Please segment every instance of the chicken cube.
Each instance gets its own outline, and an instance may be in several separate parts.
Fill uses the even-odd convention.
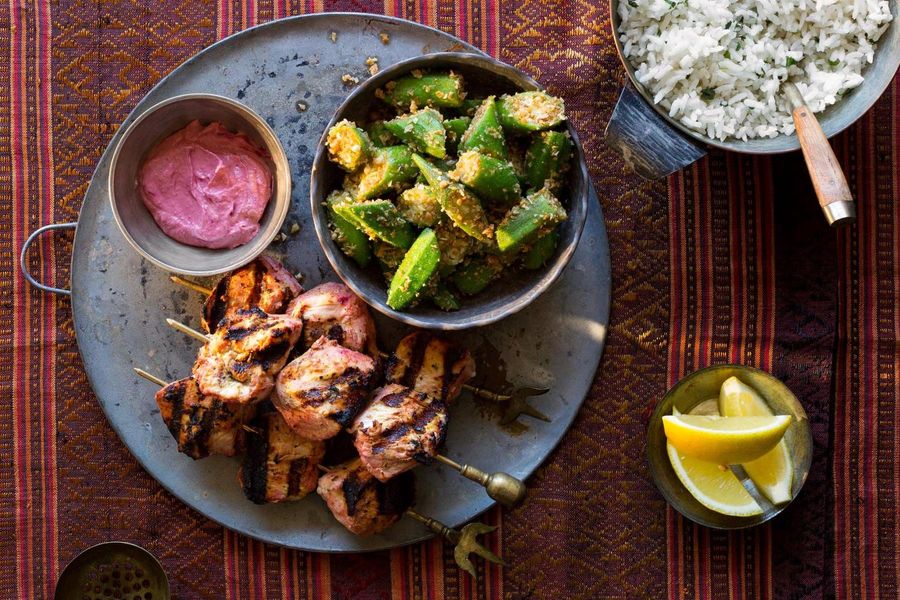
[[[346,286],[342,284],[330,282],[321,284],[298,296],[289,306],[288,314],[304,321],[303,343],[306,348],[310,347],[321,337],[326,336],[352,350],[365,353],[373,357],[377,357],[377,343],[374,322],[365,303]]]
[[[401,340],[387,362],[385,381],[389,383],[396,383],[430,395],[449,405],[460,393],[464,384],[468,382],[475,374],[475,363],[469,351],[436,334],[425,331],[417,331],[408,335]]]

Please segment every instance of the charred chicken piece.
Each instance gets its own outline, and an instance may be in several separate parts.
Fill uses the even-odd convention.
[[[168,429],[177,443],[179,451],[196,460],[214,454],[233,456],[243,451],[245,442],[245,432],[242,427],[245,422],[251,419],[255,411],[255,406],[224,403],[214,397],[202,394],[194,378],[189,377],[169,383],[156,393],[156,400],[162,417]]]
[[[276,381],[276,393],[273,397],[273,402],[291,428],[299,434],[310,439],[322,440],[330,438],[352,423],[357,414],[364,408],[369,393],[376,382],[377,375],[375,362],[371,357],[344,347],[330,338],[321,337],[307,351],[287,365],[279,374]]]
[[[246,451],[238,476],[245,495],[252,502],[259,504],[298,500],[316,489],[319,471],[318,466],[325,452],[324,442],[305,439],[291,430],[282,417],[270,404],[265,403],[250,424],[252,431],[247,433]]]
[[[426,331],[417,331],[408,335],[401,340],[387,362],[386,379],[387,383],[396,383],[426,393],[448,405],[457,398],[463,387],[475,374],[475,364],[468,350],[459,346],[440,336]]]
[[[375,392],[372,402],[357,418],[351,430],[355,437],[354,444],[365,467],[380,481],[386,481],[403,472],[412,469],[420,463],[427,464],[437,453],[445,438],[448,419],[446,407],[442,401],[429,395],[398,384],[388,384]]]
[[[286,312],[290,302],[303,292],[303,288],[292,274],[278,261],[266,256],[262,256],[247,265],[236,270],[220,279],[206,300],[203,311],[202,324],[206,332],[213,333],[222,319],[232,316],[237,310],[243,309],[258,308],[269,314],[280,314]]]
[[[374,322],[365,303],[346,286],[342,284],[330,282],[321,284],[302,294],[293,301],[288,309],[288,314],[293,317],[302,319],[305,325],[303,340],[304,347],[310,347],[321,337],[325,336],[352,350],[365,353],[373,357],[377,356],[377,344]]]
[[[351,532],[358,535],[370,535],[382,532],[398,521],[413,504],[415,492],[415,481],[412,473],[405,473],[387,482],[380,482],[368,472],[358,458],[332,468],[319,479],[317,493],[321,496],[336,519]]]
[[[302,321],[283,315],[269,315],[257,308],[237,310],[232,316],[225,318],[206,344],[201,348],[193,368],[193,374],[203,394],[214,396],[225,402],[252,403],[266,398],[274,387],[274,378],[287,361],[288,354],[301,335]]]

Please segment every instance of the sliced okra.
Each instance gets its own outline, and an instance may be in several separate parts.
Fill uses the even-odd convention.
[[[496,233],[497,246],[501,252],[508,253],[534,241],[548,232],[567,218],[566,211],[552,193],[548,189],[544,188],[527,196],[509,211],[497,228]]]
[[[490,241],[493,237],[493,227],[489,222],[478,198],[459,183],[451,181],[445,173],[422,157],[414,153],[412,159],[425,177],[432,188],[444,213],[460,228],[469,235],[481,241]]]
[[[508,159],[508,151],[503,130],[499,121],[496,101],[494,96],[489,96],[481,105],[476,112],[469,126],[459,142],[458,148],[459,152],[476,151],[504,160]]]
[[[435,306],[441,310],[448,311],[452,311],[459,310],[460,306],[459,299],[447,285],[439,281],[435,290],[431,297],[431,299]]]
[[[371,257],[370,245],[366,234],[338,213],[334,206],[353,202],[350,194],[343,190],[336,190],[330,194],[326,201],[326,206],[329,217],[329,228],[332,238],[344,254],[350,257],[361,267],[365,267],[369,264]]]
[[[456,153],[459,142],[467,129],[471,121],[470,117],[464,116],[450,119],[445,119],[443,124],[446,132],[446,149],[448,153]]]
[[[525,163],[525,179],[530,190],[538,190],[546,186],[556,194],[562,182],[562,177],[568,169],[571,161],[572,149],[572,143],[567,133],[558,131],[544,131],[536,134],[526,154]]]
[[[424,228],[407,252],[391,280],[388,291],[387,303],[392,309],[399,310],[406,306],[417,297],[426,286],[437,268],[440,257],[440,252],[434,232],[431,228]]]
[[[326,144],[329,159],[344,170],[350,172],[355,171],[367,161],[371,150],[372,144],[367,134],[354,123],[348,120],[343,120],[330,128],[326,137]]]
[[[405,184],[413,180],[419,171],[412,161],[412,153],[406,146],[397,145],[383,148],[374,148],[370,159],[361,170],[348,176],[345,187],[353,192],[356,199],[361,200],[371,199],[381,195],[390,190],[397,191]]]
[[[405,249],[411,246],[416,237],[414,228],[399,212],[390,201],[378,199],[358,202],[338,204],[334,206],[335,211],[342,217],[361,230],[373,240],[380,240],[389,244]]]
[[[452,274],[451,279],[457,289],[463,294],[469,296],[477,294],[486,288],[488,284],[501,274],[503,266],[500,260],[495,256],[490,255],[471,260],[462,265]]]
[[[441,254],[440,265],[444,273],[463,262],[468,255],[474,252],[476,244],[475,239],[471,237],[449,219],[444,219],[434,228]]]
[[[415,225],[421,227],[434,227],[440,219],[442,213],[440,204],[434,190],[426,183],[419,183],[401,193],[397,201],[397,208],[404,217]]]
[[[450,178],[462,183],[475,192],[478,197],[484,200],[509,207],[521,198],[521,188],[516,174],[511,163],[476,151],[469,151],[460,154],[454,170],[449,173]]]
[[[446,157],[446,132],[441,114],[433,108],[424,108],[413,113],[402,115],[384,123],[385,127],[396,137],[410,145],[413,149],[441,159]]]
[[[559,238],[559,231],[557,227],[536,240],[522,255],[522,265],[525,269],[534,270],[539,269],[546,265],[555,253]]]
[[[484,98],[472,98],[466,97],[458,110],[461,114],[468,117],[472,117],[484,101]]]
[[[385,121],[381,120],[371,122],[366,129],[367,130],[367,134],[373,145],[377,147],[386,147],[398,144],[399,140],[385,127]]]
[[[465,93],[462,78],[454,73],[424,73],[420,71],[413,71],[412,73],[387,84],[384,90],[384,99],[390,104],[403,110],[408,110],[413,106],[421,108],[426,106],[455,108],[461,106],[465,97]]]
[[[497,102],[497,111],[500,122],[507,131],[518,133],[523,133],[546,130],[557,126],[565,120],[564,102],[561,98],[552,96],[544,91],[529,91],[515,94],[502,96]]]

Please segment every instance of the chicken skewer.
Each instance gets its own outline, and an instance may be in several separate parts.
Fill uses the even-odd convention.
[[[319,463],[325,455],[325,442],[305,439],[292,431],[278,412],[267,403],[258,411],[256,405],[231,405],[220,403],[226,407],[246,411],[251,418],[249,426],[241,421],[240,430],[249,434],[242,436],[241,450],[246,449],[239,474],[239,479],[246,497],[257,504],[282,502],[301,499],[316,489]],[[168,383],[142,369],[133,368],[138,375],[162,387],[156,398],[186,380]],[[195,458],[200,458],[190,453],[194,446],[182,449],[182,439],[175,437],[179,442],[179,450]],[[217,434],[214,423],[207,423],[208,433]],[[236,453],[217,452],[231,456]],[[223,432],[217,432],[222,438]]]
[[[435,452],[431,457],[456,470],[462,475],[484,487],[490,497],[508,508],[512,508],[520,504],[524,499],[526,492],[526,488],[523,482],[507,473],[501,472],[487,473],[471,465],[461,464]],[[204,343],[208,341],[208,336],[173,319],[166,318],[167,324],[179,331]],[[440,444],[434,444],[435,450]]]
[[[478,542],[477,536],[497,529],[481,523],[471,523],[458,530],[417,512],[411,508],[414,496],[414,478],[410,471],[386,482],[377,481],[364,467],[358,458],[334,467],[318,467],[325,473],[320,477],[317,491],[337,520],[352,532],[361,535],[369,535],[381,532],[394,524],[404,515],[416,520],[454,545],[454,556],[456,563],[473,577],[478,577],[469,556],[474,553],[491,562],[504,565],[502,559]]]
[[[501,424],[508,424],[513,422],[522,414],[547,422],[552,421],[549,417],[528,403],[527,398],[544,394],[550,392],[548,388],[519,387],[510,394],[502,394],[483,388],[466,383],[461,387],[478,397],[492,401],[505,404],[504,414],[501,420]],[[170,279],[175,283],[211,297],[215,290],[173,275]],[[369,337],[372,342],[367,342],[366,348],[370,355],[374,355],[374,334]],[[311,337],[317,329],[321,333],[321,328],[311,328],[307,325],[307,331],[303,332],[305,338]],[[383,358],[388,358],[386,353],[377,353]],[[295,302],[289,309],[293,308],[300,303]],[[350,344],[351,349],[360,349]],[[338,284],[322,284],[326,285],[340,285]]]

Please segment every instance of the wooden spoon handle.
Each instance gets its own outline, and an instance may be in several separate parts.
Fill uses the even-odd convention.
[[[852,195],[840,165],[816,117],[802,99],[798,90],[795,95],[788,89],[788,97],[793,107],[792,115],[805,160],[820,204],[830,225],[834,226],[852,223],[855,218],[855,207]]]

